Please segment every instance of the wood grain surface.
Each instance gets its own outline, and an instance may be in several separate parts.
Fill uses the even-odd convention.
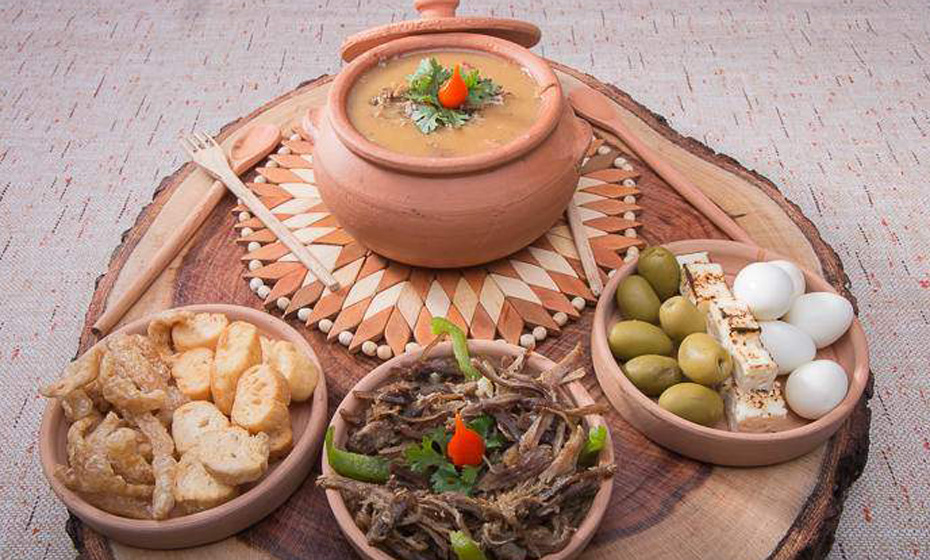
[[[609,415],[619,466],[610,511],[584,558],[602,558],[659,556],[673,558],[823,557],[829,549],[848,487],[859,475],[867,457],[870,414],[866,406],[867,393],[848,422],[826,446],[796,461],[761,469],[716,468],[690,461],[657,447],[626,425],[615,412]],[[738,163],[680,135],[624,93],[561,65],[555,65],[566,85],[582,83],[605,92],[619,104],[628,125],[673,162],[757,240],[823,273],[848,298],[847,279],[839,260],[808,219],[767,180],[742,168]],[[292,498],[271,516],[233,539],[200,549],[159,554],[131,549],[105,540],[72,518],[67,527],[79,550],[88,558],[186,558],[209,552],[227,557],[340,558],[352,556],[347,544],[340,538],[321,491],[314,486],[312,475]],[[235,246],[230,210],[235,202],[227,196],[188,247],[127,316],[127,320],[153,308],[197,302],[220,301],[256,306],[259,302],[249,290],[238,262],[242,249]],[[82,348],[92,341],[89,326],[121,285],[117,276],[131,274],[138,258],[128,259],[133,247],[148,248],[178,219],[180,210],[174,199],[192,196],[210,180],[187,165],[162,182],[152,203],[143,211],[114,254],[107,274],[100,279],[87,315]],[[651,243],[697,237],[723,237],[719,231],[649,171],[642,176],[643,237]],[[321,78],[305,84],[252,114],[225,127],[220,137],[230,143],[248,122],[290,123],[307,106],[321,103],[329,78]],[[322,362],[330,387],[330,411],[334,408],[356,380],[377,363],[326,344],[319,331],[306,333]],[[547,341],[538,350],[557,359],[579,340],[586,349],[591,310],[558,337]],[[586,383],[595,398],[601,393],[591,374]]]

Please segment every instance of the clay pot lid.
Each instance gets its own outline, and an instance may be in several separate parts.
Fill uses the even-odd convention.
[[[370,49],[393,40],[409,36],[455,32],[488,35],[504,39],[528,48],[538,44],[542,33],[538,27],[530,23],[512,19],[485,17],[455,17],[455,11],[459,4],[459,0],[415,0],[414,4],[422,19],[395,23],[377,27],[350,36],[343,43],[340,49],[341,56],[347,63]]]

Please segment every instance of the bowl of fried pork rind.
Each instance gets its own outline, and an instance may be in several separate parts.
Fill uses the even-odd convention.
[[[49,400],[40,429],[40,458],[48,483],[71,512],[99,533],[128,545],[158,549],[191,547],[225,538],[260,520],[282,504],[306,478],[321,446],[327,418],[327,390],[319,362],[306,340],[285,322],[258,310],[231,305],[205,304],[172,309],[131,322],[95,344],[65,369],[59,380],[39,389]]]
[[[327,500],[343,533],[363,559],[378,560],[403,558],[455,560],[461,557],[452,542],[465,540],[473,555],[477,547],[488,560],[565,560],[579,556],[595,533],[608,506],[616,466],[609,432],[602,414],[607,408],[594,402],[582,384],[585,371],[579,346],[557,363],[531,351],[499,341],[468,340],[470,359],[483,378],[464,379],[449,342],[397,357],[368,373],[343,400],[332,420],[334,450],[344,456],[358,454],[388,459],[391,473],[385,482],[368,482],[340,474],[329,464],[328,445],[324,448],[319,485],[326,489]],[[457,414],[486,437],[483,463],[469,471],[443,464],[443,454]],[[602,448],[585,458],[587,439],[599,431]]]

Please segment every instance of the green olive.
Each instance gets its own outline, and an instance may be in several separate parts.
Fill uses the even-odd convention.
[[[619,284],[616,293],[616,302],[624,318],[644,321],[655,324],[659,323],[659,310],[661,302],[648,281],[639,275],[630,275],[622,280]]]
[[[663,301],[674,295],[678,294],[679,288],[680,267],[674,255],[666,248],[659,246],[647,247],[640,255],[637,266],[637,272],[647,280],[655,291],[659,299]]]
[[[658,403],[660,407],[680,417],[705,426],[709,426],[717,422],[724,416],[724,405],[723,400],[717,392],[702,385],[694,383],[680,383],[670,387],[663,392],[659,398]]]
[[[658,396],[669,387],[682,381],[681,372],[675,359],[670,357],[657,355],[641,355],[626,362],[623,368],[624,373],[636,387],[646,395],[653,397]]]
[[[625,361],[646,354],[653,354],[670,356],[674,348],[671,339],[659,328],[651,323],[635,320],[626,320],[614,324],[610,331],[608,340],[610,348],[615,357]]]
[[[686,337],[679,346],[678,355],[679,366],[686,377],[697,383],[709,386],[721,382],[729,376],[733,369],[733,363],[729,352],[725,349],[712,337],[705,333],[695,333]]]
[[[662,329],[673,339],[680,342],[690,334],[706,331],[705,315],[692,303],[686,298],[682,296],[673,296],[661,304],[659,311],[659,318]]]

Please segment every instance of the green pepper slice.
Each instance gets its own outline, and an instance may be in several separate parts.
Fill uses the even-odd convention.
[[[604,425],[600,425],[595,427],[591,427],[586,441],[578,460],[579,464],[586,467],[592,466],[596,463],[599,453],[605,446],[607,438],[607,431]]]
[[[486,556],[478,546],[476,542],[469,537],[462,531],[454,531],[450,533],[450,541],[453,551],[456,553],[458,560],[487,560]]]
[[[383,457],[365,455],[338,449],[333,442],[334,434],[334,428],[330,425],[325,436],[325,446],[329,465],[340,475],[356,480],[375,483],[383,483],[387,481],[390,475],[390,469],[389,460]]]
[[[431,330],[434,335],[447,334],[450,336],[453,347],[453,351],[459,367],[466,379],[473,380],[478,380],[483,376],[471,363],[465,335],[461,329],[453,323],[442,317],[434,317],[431,322]]]

